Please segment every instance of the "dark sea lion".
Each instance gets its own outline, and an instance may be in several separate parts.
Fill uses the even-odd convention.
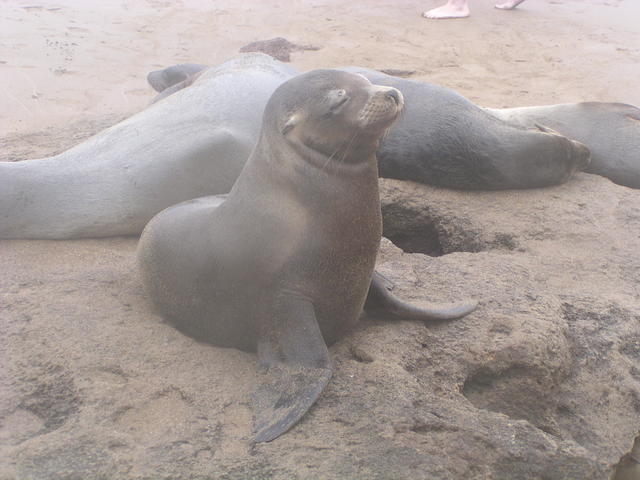
[[[536,125],[545,125],[572,139],[576,140],[588,146],[591,152],[591,162],[584,170],[589,173],[597,174],[608,178],[618,184],[638,189],[640,188],[640,109],[634,106],[620,103],[584,102],[583,103],[503,109],[484,109],[489,113],[512,124],[530,128]]]
[[[199,196],[226,193],[231,189],[255,144],[260,130],[261,114],[271,94],[283,82],[298,72],[264,54],[248,54],[215,67],[207,69],[193,85],[58,155],[42,159],[19,162],[0,162],[0,238],[33,238],[56,239],[139,234],[153,216],[168,206]]]
[[[372,275],[381,235],[381,218],[375,153],[379,138],[402,110],[403,96],[393,88],[374,86],[363,77],[339,71],[317,70],[291,79],[275,91],[265,110],[260,140],[225,202],[210,197],[180,204],[161,212],[147,225],[140,240],[138,256],[145,287],[163,315],[186,334],[217,345],[257,351],[261,364],[267,368],[254,396],[254,441],[271,441],[296,424],[321,393],[333,373],[326,344],[332,344],[360,318],[368,292],[372,307],[391,306],[391,315],[410,314],[412,318],[456,318],[476,308],[474,303],[442,312],[421,311],[400,301],[392,302],[378,275]]]
[[[363,74],[376,83],[394,86],[404,94],[408,105],[402,119],[395,124],[390,134],[382,143],[378,155],[381,177],[406,179],[453,188],[525,188],[563,183],[578,169],[609,178],[616,183],[634,188],[640,188],[640,110],[635,106],[617,103],[593,102],[499,109],[478,107],[454,91],[425,82],[406,80],[372,70],[349,66],[346,70]],[[577,142],[589,148],[591,161],[586,161],[586,153]],[[178,89],[187,86],[186,82],[172,87]]]
[[[452,90],[424,82],[403,79],[375,71],[358,67],[347,67],[342,70],[362,74],[375,83],[392,86],[400,90],[407,99],[407,107],[401,118],[382,141],[378,152],[379,172],[382,177],[412,180],[422,183],[461,189],[490,189],[533,188],[563,183],[589,163],[589,151],[585,146],[556,132],[544,124],[522,125],[500,119],[490,111],[479,107]],[[189,82],[179,82],[162,94],[186,87]]]
[[[394,77],[372,70],[349,66],[345,70],[362,74],[374,83],[395,87],[405,95],[407,107],[388,135],[381,143],[377,154],[381,176],[459,189],[504,189],[541,187],[565,182],[577,171],[583,169],[589,161],[589,150],[581,143],[571,140],[544,127],[530,129],[508,123],[488,113],[452,90],[427,83]]]

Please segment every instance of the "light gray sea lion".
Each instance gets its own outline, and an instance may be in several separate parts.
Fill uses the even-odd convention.
[[[41,238],[56,239],[139,234],[154,214],[169,206],[195,197],[229,192],[258,138],[262,112],[270,96],[279,85],[297,72],[264,54],[249,54],[206,70],[194,84],[93,137],[73,148],[53,157],[22,162],[0,162],[0,238]]]
[[[257,139],[260,114],[269,95],[278,85],[297,74],[294,69],[265,55],[252,54],[203,71],[195,82],[139,114],[54,157],[15,163],[0,162],[0,238],[47,238],[54,239],[139,234],[148,220],[168,205],[199,196],[228,192]],[[397,85],[412,102],[401,119],[381,145],[381,175],[458,188],[522,188],[563,182],[585,160],[587,153],[575,142],[570,142],[543,126],[530,130],[497,118],[499,110],[481,109],[450,90],[425,83],[399,79],[359,68],[365,74]],[[574,133],[596,152],[601,165],[627,165],[629,179],[640,171],[635,106],[601,116],[602,109],[583,108],[572,111],[582,119],[575,123],[585,134]],[[618,129],[599,128],[601,121],[622,126]],[[565,127],[548,119],[548,123],[563,131]]]
[[[640,190],[640,109],[634,106],[619,103],[584,102],[583,103],[503,109],[484,109],[489,113],[512,124],[530,128],[540,125],[545,125],[570,138],[578,141],[588,146],[591,152],[591,162],[584,170],[589,173],[597,174],[609,178],[615,183]]]
[[[422,311],[396,300],[392,302],[378,275],[372,275],[381,235],[381,218],[375,153],[379,138],[402,110],[402,95],[393,88],[374,86],[362,76],[332,70],[318,70],[293,78],[276,90],[266,107],[260,140],[224,204],[216,196],[194,200],[165,209],[146,226],[137,253],[145,287],[163,315],[184,333],[217,345],[257,351],[261,364],[267,368],[254,396],[254,442],[271,441],[296,424],[321,393],[333,373],[326,344],[334,342],[358,320],[369,292],[372,307],[390,305],[390,315],[408,314],[413,318],[456,318],[472,311],[475,303],[442,312]]]

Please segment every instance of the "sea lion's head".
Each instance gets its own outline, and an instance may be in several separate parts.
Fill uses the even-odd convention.
[[[268,125],[273,134],[283,137],[286,142],[309,149],[327,157],[351,157],[350,153],[373,153],[377,147],[378,139],[391,125],[402,110],[404,103],[402,94],[395,88],[372,85],[364,76],[336,70],[315,70],[291,79],[279,87],[271,98],[266,108],[264,126]]]

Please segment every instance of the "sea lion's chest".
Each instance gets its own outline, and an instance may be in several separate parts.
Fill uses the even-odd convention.
[[[314,306],[317,319],[326,341],[331,344],[351,325],[356,322],[362,310],[375,264],[375,260],[381,236],[382,225],[376,179],[376,184],[367,190],[360,185],[345,186],[344,191],[333,190],[333,196],[322,205],[312,204],[305,209],[305,221],[300,223],[304,228],[292,235],[298,238],[294,249],[289,251],[282,269],[276,277],[283,289],[310,299]]]

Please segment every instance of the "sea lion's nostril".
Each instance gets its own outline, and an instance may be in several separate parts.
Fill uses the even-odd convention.
[[[389,90],[386,94],[394,100],[397,105],[398,105],[401,103],[400,96],[399,92],[397,90],[393,89],[391,90]]]

